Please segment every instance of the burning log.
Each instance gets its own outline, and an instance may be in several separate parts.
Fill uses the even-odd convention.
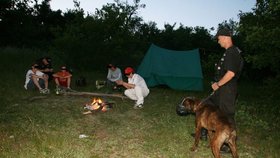
[[[82,113],[85,114],[89,114],[93,112],[91,111],[100,111],[105,112],[112,108],[113,103],[105,102],[107,101],[102,101],[100,98],[96,99],[94,98],[91,103],[87,103],[84,108],[84,109],[89,110],[89,111]]]
[[[115,97],[123,99],[127,99],[129,98],[121,94],[110,94],[100,93],[84,92],[67,92],[63,94],[67,95],[82,96],[89,96],[104,97]]]

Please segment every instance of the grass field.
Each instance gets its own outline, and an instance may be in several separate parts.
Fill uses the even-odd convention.
[[[23,87],[26,72],[30,64],[37,56],[29,52],[20,52],[13,50],[0,52],[0,65],[1,75],[0,90],[1,94],[0,99],[0,157],[7,158],[19,157],[24,158],[102,158],[121,158],[125,157],[134,158],[204,158],[213,157],[211,151],[207,146],[209,142],[201,141],[197,153],[189,150],[194,141],[190,134],[194,132],[194,115],[182,117],[175,114],[175,106],[186,96],[194,96],[200,98],[208,96],[208,90],[201,92],[177,91],[162,87],[151,88],[150,94],[145,101],[145,107],[140,110],[132,109],[133,102],[125,99],[107,97],[102,99],[115,103],[112,109],[106,112],[97,112],[87,115],[82,114],[84,105],[92,100],[93,96],[78,96],[56,95],[54,91],[54,83],[50,84],[51,94],[43,96],[36,91],[26,91]],[[240,157],[249,158],[276,158],[280,156],[279,128],[278,124],[279,120],[279,101],[277,96],[271,96],[268,92],[264,92],[262,88],[252,83],[242,82],[240,86],[241,91],[237,105],[237,112],[236,117],[238,129],[238,152]],[[80,72],[73,75],[74,79],[81,75],[86,76],[88,83],[86,87],[72,87],[79,91],[107,93],[106,89],[96,90],[94,80],[104,78],[106,74],[98,72]],[[87,138],[78,138],[82,134],[86,134]],[[222,154],[226,158],[230,158],[231,154]]]

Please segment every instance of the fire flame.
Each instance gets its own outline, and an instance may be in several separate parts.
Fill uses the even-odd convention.
[[[85,109],[94,110],[99,110],[99,109],[103,112],[105,112],[109,110],[110,108],[109,104],[108,106],[106,102],[102,101],[102,99],[98,98],[93,98],[91,103],[87,104],[86,105]]]
[[[95,110],[99,109],[102,104],[102,100],[100,98],[96,99],[94,98],[91,104],[92,105],[92,109]]]

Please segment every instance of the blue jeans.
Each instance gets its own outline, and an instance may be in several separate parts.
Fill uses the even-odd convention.
[[[32,79],[28,82],[27,87],[27,89],[32,89],[36,88],[36,86],[33,81]],[[43,88],[45,88],[44,80],[43,79],[39,79],[38,84],[39,82],[39,85]]]

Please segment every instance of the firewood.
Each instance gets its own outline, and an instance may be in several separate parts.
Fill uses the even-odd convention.
[[[115,97],[123,99],[127,99],[129,98],[121,94],[109,94],[101,93],[85,92],[66,92],[62,94],[67,95],[82,96],[92,96],[107,97]]]

